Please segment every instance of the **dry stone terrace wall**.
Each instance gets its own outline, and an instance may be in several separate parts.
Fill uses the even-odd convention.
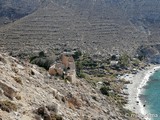
[[[83,13],[87,13],[89,12],[89,16],[77,12],[78,10],[73,9],[68,6],[61,6],[61,4],[54,4],[55,1],[43,8],[41,8],[32,14],[13,23],[0,30],[0,50],[10,52],[12,51],[17,52],[29,52],[37,50],[45,50],[49,48],[57,48],[57,47],[61,49],[78,47],[87,52],[93,54],[108,55],[106,54],[114,49],[118,49],[120,53],[126,51],[130,53],[134,53],[136,48],[142,43],[146,40],[146,35],[135,29],[133,25],[129,22],[128,22],[126,18],[118,8],[114,7],[114,9],[112,9],[117,11],[114,16],[113,11],[106,11],[110,9],[108,6],[102,9],[101,10],[99,6],[103,4],[103,2],[95,3],[95,6],[92,5],[93,8],[89,11],[88,11],[90,5],[89,2],[86,6],[87,9],[84,9]],[[95,15],[99,14],[102,10],[103,14],[96,18]],[[94,8],[97,13],[90,13]],[[105,14],[104,19],[103,17],[104,13]],[[94,7],[97,5],[99,7]],[[108,9],[104,11],[105,8]]]

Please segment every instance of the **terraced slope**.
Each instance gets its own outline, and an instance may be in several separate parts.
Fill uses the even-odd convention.
[[[146,40],[146,34],[142,32],[137,29],[128,21],[127,16],[125,16],[121,10],[117,5],[110,3],[105,3],[101,0],[100,2],[95,3],[82,1],[82,7],[85,3],[87,8],[80,11],[78,11],[78,8],[75,3],[75,8],[70,7],[70,4],[63,6],[63,3],[59,3],[55,1],[50,2],[47,6],[38,10],[32,14],[17,21],[5,27],[0,30],[0,47],[1,51],[14,52],[30,52],[38,50],[43,50],[55,48],[58,49],[74,48],[78,47],[87,52],[95,54],[107,55],[107,53],[111,52],[117,49],[120,53],[126,51],[130,53],[134,53],[135,49],[142,43]],[[111,11],[111,7],[112,9],[117,11]],[[100,14],[101,10],[104,13]],[[100,7],[103,5],[105,7]]]
[[[154,10],[154,5],[160,3],[156,1],[152,2],[150,0],[144,1],[132,1],[106,0],[87,0],[89,1],[81,0],[44,0],[43,3],[43,7],[41,6],[38,10],[33,13],[5,27],[1,28],[0,33],[0,47],[1,51],[14,52],[31,52],[39,50],[54,49],[59,49],[61,50],[69,48],[80,48],[88,53],[105,55],[116,50],[120,52],[126,51],[132,55],[136,52],[137,47],[143,44],[159,44],[159,32],[158,14],[156,14],[159,10],[156,6]],[[36,4],[36,0],[34,1]]]

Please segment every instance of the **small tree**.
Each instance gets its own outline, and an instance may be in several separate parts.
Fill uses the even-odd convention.
[[[109,87],[104,86],[100,88],[101,93],[104,95],[105,95],[109,96],[109,92],[108,91],[110,90]]]
[[[121,67],[128,67],[130,62],[130,58],[127,54],[124,54],[120,57],[120,61],[119,62]]]
[[[80,50],[79,50],[75,52],[73,56],[73,57],[75,60],[79,59],[79,58],[82,54]]]
[[[55,61],[53,57],[47,57],[43,51],[41,51],[40,53],[39,51],[39,56],[34,56],[30,57],[30,63],[38,65],[40,67],[42,67],[46,69],[47,71],[49,68],[54,62]]]
[[[44,51],[40,51],[42,52],[39,52],[39,57],[46,57]]]
[[[79,76],[81,72],[82,68],[83,67],[81,62],[79,61],[77,61],[76,64],[76,68],[77,76]]]

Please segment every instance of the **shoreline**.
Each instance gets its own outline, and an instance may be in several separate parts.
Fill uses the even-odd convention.
[[[142,100],[141,101],[139,96],[143,93],[144,88],[143,90],[143,87],[146,85],[149,80],[149,78],[156,70],[160,69],[160,65],[151,65],[142,70],[139,70],[137,74],[128,74],[122,77],[126,80],[131,82],[131,84],[127,84],[127,89],[123,91],[128,93],[128,104],[126,104],[125,108],[130,110],[135,113],[141,118],[145,119],[146,120],[152,120],[149,118],[149,114],[145,108],[144,104]]]

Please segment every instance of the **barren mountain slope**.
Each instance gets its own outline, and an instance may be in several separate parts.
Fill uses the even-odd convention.
[[[26,0],[28,1],[24,0],[0,0],[0,25],[2,25],[10,22],[15,21],[15,20],[25,16],[33,12],[34,11],[43,4],[43,1],[41,0]]]
[[[156,6],[160,4],[157,0],[152,1],[150,0],[145,1],[131,0],[129,1],[111,0],[51,0],[43,1],[43,8],[42,6],[32,14],[25,17],[1,28],[0,33],[0,47],[1,51],[10,52],[12,51],[16,53],[18,52],[25,53],[32,52],[36,50],[57,49],[63,50],[69,48],[73,49],[78,47],[85,51],[89,53],[96,54],[106,55],[116,50],[121,53],[123,52],[127,52],[132,55],[134,55],[136,50],[140,45],[147,44],[159,44],[159,8]],[[32,11],[36,9],[39,2],[35,0],[33,4],[28,1],[26,5],[27,6],[33,5]],[[29,7],[21,7],[27,11]],[[23,12],[23,10],[21,9],[18,11]]]
[[[80,3],[76,3],[76,1],[70,1],[67,5],[63,6],[63,3],[55,3],[58,1],[52,1],[45,7],[38,10],[32,14],[17,21],[1,29],[0,34],[1,51],[8,51],[19,52],[17,51],[25,52],[37,50],[45,50],[48,48],[58,48],[62,49],[69,48],[74,48],[78,47],[85,51],[89,53],[96,54],[106,55],[116,49],[117,49],[121,52],[127,51],[129,54],[134,53],[139,44],[143,43],[147,41],[146,33],[137,29],[127,18],[127,16],[123,14],[123,11],[116,5],[109,2],[105,2],[102,0],[98,1],[87,1],[89,2],[80,1]],[[79,9],[83,6],[86,9]]]

